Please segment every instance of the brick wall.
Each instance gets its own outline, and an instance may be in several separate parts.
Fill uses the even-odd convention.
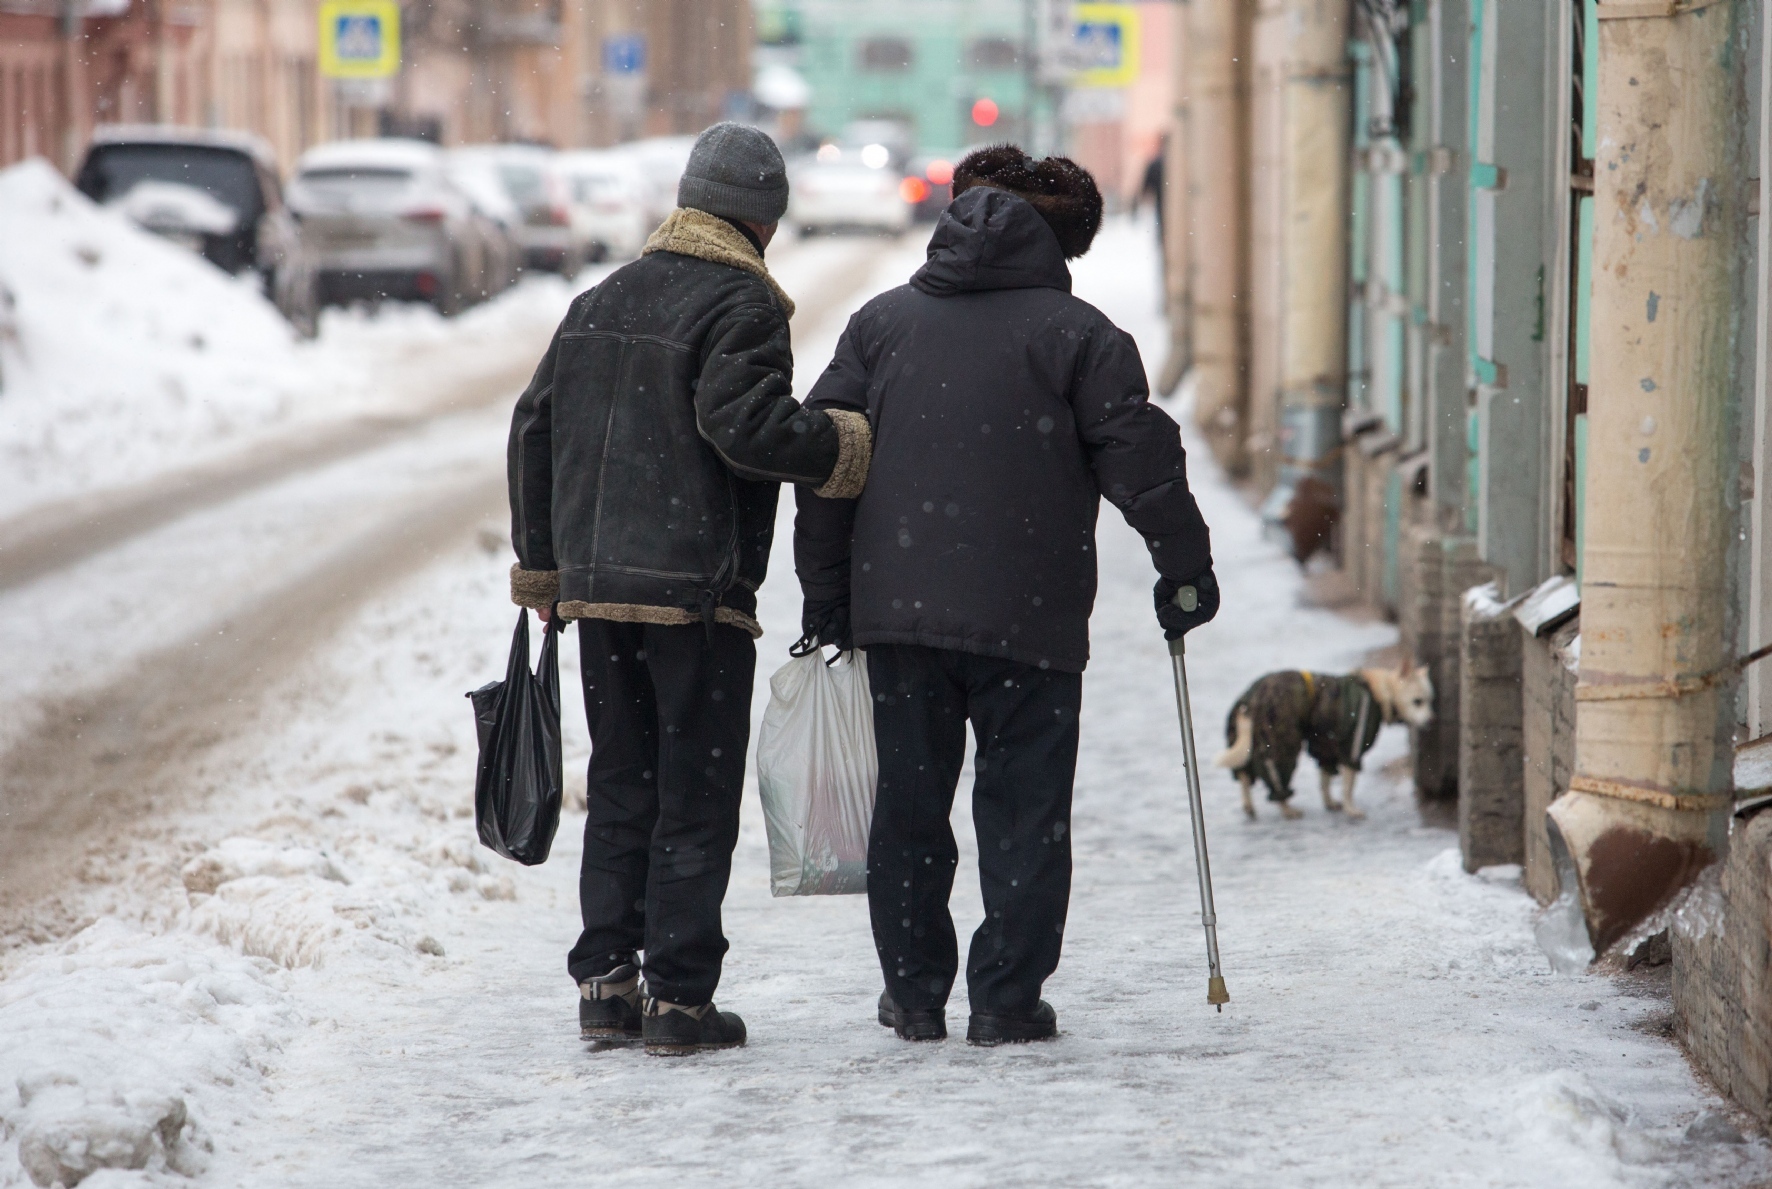
[[[1451,799],[1457,795],[1459,778],[1461,602],[1463,592],[1488,577],[1488,570],[1478,557],[1475,538],[1447,534],[1433,525],[1417,524],[1403,528],[1400,545],[1398,619],[1403,651],[1429,670],[1435,692],[1433,723],[1412,733],[1413,777],[1418,794],[1431,799]]]
[[[1673,965],[1672,989],[1676,1028],[1694,1062],[1730,1097],[1764,1126],[1772,1123],[1772,990],[1769,899],[1772,870],[1772,812],[1734,823],[1727,859],[1702,876],[1675,913],[1669,932]]]
[[[1579,635],[1579,617],[1544,638],[1521,632],[1522,767],[1524,812],[1524,881],[1528,891],[1541,903],[1549,904],[1557,896],[1558,882],[1544,814],[1553,800],[1567,790],[1573,767],[1576,673],[1572,646]]]
[[[1469,590],[1462,601],[1458,758],[1458,821],[1461,856],[1467,872],[1495,864],[1524,863],[1524,801],[1522,739],[1522,629],[1509,608],[1498,602],[1494,585]]]

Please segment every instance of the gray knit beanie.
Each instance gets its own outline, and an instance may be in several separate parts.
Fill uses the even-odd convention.
[[[696,140],[678,187],[677,204],[722,217],[765,224],[777,222],[787,210],[788,186],[783,157],[771,137],[757,129],[732,122],[720,122],[704,130]]]

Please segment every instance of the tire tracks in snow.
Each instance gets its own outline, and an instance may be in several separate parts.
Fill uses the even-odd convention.
[[[300,431],[164,476],[62,501],[0,523],[0,592],[69,566],[190,513],[231,500],[278,481],[380,448],[415,434],[444,417],[512,398],[527,380],[535,363],[527,359],[472,378],[442,397],[409,412],[352,418]]]
[[[0,521],[0,593],[62,569],[192,512],[227,501],[286,478],[371,451],[417,433],[444,417],[489,405],[502,398],[513,399],[531,377],[539,347],[456,383],[440,398],[426,401],[405,412],[351,418],[289,432],[240,451],[168,474],[62,500]],[[802,287],[793,329],[795,336],[806,334],[867,279],[872,245],[864,241],[842,245],[853,250],[822,253],[833,258]],[[787,260],[821,248],[808,243],[787,256]]]
[[[500,510],[506,494],[503,476],[491,470],[444,489],[420,492],[289,584],[263,595],[185,640],[143,656],[120,677],[94,692],[48,703],[40,728],[0,757],[0,938],[47,940],[82,926],[77,908],[57,895],[83,864],[116,862],[151,818],[217,789],[189,780],[210,750],[249,726],[271,677],[285,672],[333,634],[367,597],[461,544],[472,526]]]
[[[380,509],[375,524],[319,557],[315,565],[172,644],[149,650],[96,690],[40,701],[41,722],[0,755],[0,944],[52,940],[86,924],[78,887],[95,869],[118,871],[136,844],[167,831],[166,816],[225,789],[225,774],[204,771],[211,751],[250,728],[273,679],[290,671],[335,633],[366,598],[464,542],[475,526],[504,508],[504,476],[489,467],[485,473],[415,490],[397,507]],[[446,417],[512,399],[534,365],[526,356],[462,381],[442,397],[404,414],[333,423],[168,476],[54,505],[0,524],[0,592],[43,578],[163,526],[332,464],[370,465],[376,451],[415,436]],[[897,241],[881,240],[805,245],[786,257],[808,256],[793,329],[796,339],[808,338],[872,276],[875,264]]]

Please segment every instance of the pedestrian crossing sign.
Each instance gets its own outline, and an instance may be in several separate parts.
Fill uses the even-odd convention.
[[[400,68],[400,11],[396,0],[322,0],[319,10],[320,31],[320,70],[325,77],[348,79],[378,79],[394,76]]]
[[[1078,3],[1072,7],[1072,42],[1067,55],[1075,66],[1071,84],[1084,87],[1124,87],[1136,82],[1140,73],[1140,28],[1139,13],[1135,5],[1112,3]]]

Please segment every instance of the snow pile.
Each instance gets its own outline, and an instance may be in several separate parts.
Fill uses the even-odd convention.
[[[1556,1183],[1569,1189],[1618,1185],[1650,1179],[1667,1184],[1650,1170],[1671,1154],[1658,1139],[1631,1126],[1631,1114],[1623,1105],[1596,1089],[1586,1077],[1567,1069],[1530,1077],[1519,1090],[1515,1117],[1519,1130],[1516,1142],[1522,1162],[1544,1183]]]
[[[217,1126],[231,1122],[240,1091],[261,1085],[265,1055],[285,1042],[302,1024],[274,965],[194,943],[189,936],[154,937],[111,921],[101,921],[16,970],[0,990],[0,1185],[73,1185],[104,1169],[195,1175],[206,1166]],[[149,1182],[107,1173],[86,1183],[113,1186]]]
[[[183,453],[211,438],[283,416],[313,359],[295,343],[290,327],[262,294],[255,274],[232,278],[189,251],[138,229],[118,213],[100,208],[72,188],[46,162],[35,158],[0,172],[0,286],[11,295],[13,330],[0,344],[0,505],[16,502],[16,492],[53,476],[62,489],[102,484],[141,469],[143,459]]]
[[[451,894],[473,894],[484,900],[514,900],[516,891],[510,877],[489,872],[472,837],[454,834],[438,835],[422,845],[403,847],[364,833],[346,842],[348,856],[337,856],[305,845],[283,845],[246,837],[229,838],[187,864],[181,874],[192,904],[190,926],[238,949],[244,955],[268,959],[284,967],[323,966],[347,954],[373,961],[402,960],[415,953],[441,957],[444,949],[427,931],[429,911]]]
[[[186,249],[140,230],[119,212],[93,205],[40,159],[0,170],[0,457],[0,516],[44,501],[146,479],[303,424],[429,406],[458,394],[514,398],[573,296],[608,272],[602,265],[571,281],[533,275],[505,294],[450,320],[421,305],[324,311],[319,341],[301,343],[264,295],[257,274],[229,276]]]

